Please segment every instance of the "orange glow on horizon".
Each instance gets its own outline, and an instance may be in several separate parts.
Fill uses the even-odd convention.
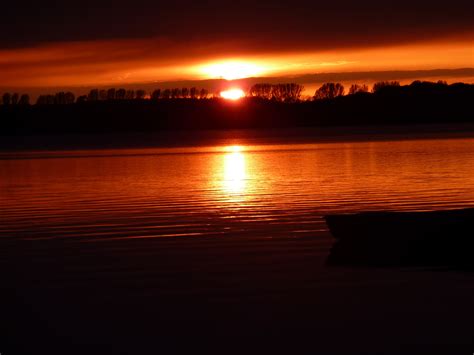
[[[234,100],[232,101],[238,100],[244,97],[245,95],[244,91],[240,89],[231,89],[223,91],[220,94],[221,97],[228,100]]]
[[[213,63],[199,67],[198,69],[205,77],[213,79],[217,79],[219,78],[229,80],[233,80],[246,78],[250,77],[261,76],[268,70],[261,65],[256,63],[245,61],[225,61],[221,62]]]
[[[170,43],[162,39],[147,39],[113,40],[53,43],[24,48],[0,49],[0,65],[1,79],[0,86],[4,91],[13,88],[64,88],[100,86],[115,86],[156,82],[157,88],[163,82],[188,80],[221,79],[234,80],[252,77],[289,77],[306,74],[408,70],[473,68],[472,37],[461,37],[457,39],[429,41],[421,43],[415,43],[356,48],[337,48],[321,51],[311,48],[294,50],[290,48],[282,48],[280,52],[265,51],[265,47],[255,52],[244,51],[236,57],[229,57],[229,52],[235,53],[239,48],[234,44],[227,49],[224,44],[218,51],[197,50],[202,47],[196,42],[196,49],[188,56],[182,55],[193,49],[189,44]],[[470,76],[465,79],[453,79],[472,82]],[[358,81],[368,80],[361,77]]]

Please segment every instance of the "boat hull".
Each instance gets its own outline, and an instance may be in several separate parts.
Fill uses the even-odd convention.
[[[458,266],[471,268],[474,264],[474,208],[467,209],[423,212],[367,212],[354,214],[334,215],[329,215],[325,217],[329,229],[337,241],[332,249],[328,260],[329,264],[352,264],[390,266],[414,265]]]

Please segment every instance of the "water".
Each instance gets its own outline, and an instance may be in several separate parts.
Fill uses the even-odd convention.
[[[325,263],[334,242],[323,219],[324,214],[368,210],[431,210],[474,206],[474,138],[402,140],[393,141],[319,143],[313,140],[251,138],[242,134],[188,147],[27,152],[4,152],[0,154],[0,285],[0,346],[12,344],[4,353],[32,353],[43,348],[52,354],[114,353],[147,354],[153,348],[165,353],[187,353],[206,347],[218,354],[242,345],[242,352],[257,352],[255,342],[264,352],[306,353],[308,348],[326,354],[375,353],[401,353],[403,344],[414,344],[416,353],[467,353],[472,350],[473,273],[419,267],[386,269],[329,266]]]
[[[431,139],[369,142],[303,143],[270,144],[263,138],[250,140],[244,139],[223,140],[216,145],[179,148],[162,148],[4,153],[0,157],[0,237],[20,239],[64,239],[81,242],[104,242],[117,239],[146,238],[218,237],[227,238],[275,238],[328,236],[323,214],[369,210],[422,210],[445,209],[474,206],[474,139]]]

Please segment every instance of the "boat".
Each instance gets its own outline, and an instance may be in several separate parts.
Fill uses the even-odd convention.
[[[363,212],[359,213],[330,215],[325,216],[326,223],[333,237],[337,240],[332,249],[327,262],[333,265],[401,266],[451,266],[472,268],[474,264],[474,207],[465,209],[419,212]]]

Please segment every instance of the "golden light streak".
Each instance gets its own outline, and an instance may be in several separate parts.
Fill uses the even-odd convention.
[[[214,79],[221,78],[219,79],[233,80],[264,75],[267,69],[261,65],[253,62],[237,61],[226,61],[208,64],[207,64],[199,68],[199,70],[205,77]]]
[[[223,189],[224,191],[231,194],[241,194],[245,192],[246,186],[246,180],[247,176],[246,169],[246,162],[244,152],[243,154],[240,147],[234,146],[230,148],[231,153],[225,154],[224,159],[224,166]]]

